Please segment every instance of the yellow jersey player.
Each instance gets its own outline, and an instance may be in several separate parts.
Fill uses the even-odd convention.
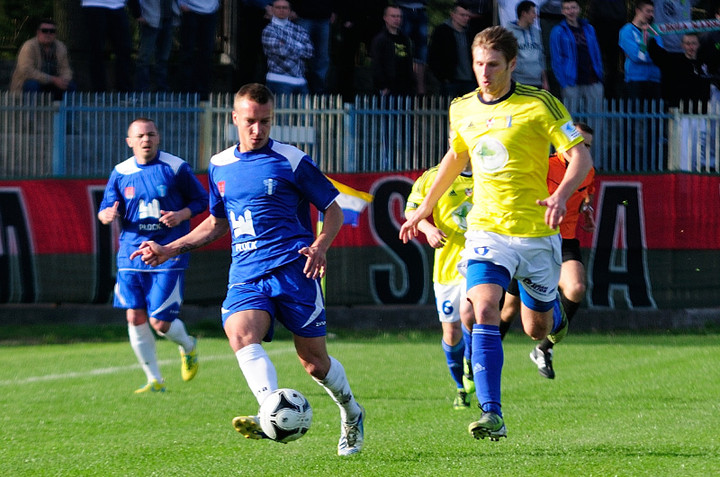
[[[435,182],[414,215],[401,226],[400,237],[404,242],[418,235],[418,221],[430,215],[436,202],[458,174],[471,162],[474,181],[473,207],[468,217],[468,229],[461,267],[465,270],[468,298],[472,303],[475,319],[473,327],[471,362],[478,401],[482,411],[481,418],[467,427],[473,437],[496,440],[507,435],[501,407],[501,376],[504,357],[499,329],[501,297],[514,276],[521,285],[521,318],[525,332],[537,341],[548,336],[554,343],[560,341],[567,333],[567,320],[562,310],[557,291],[561,262],[561,240],[557,228],[567,212],[566,201],[578,187],[592,166],[592,159],[563,104],[546,91],[516,83],[510,79],[516,64],[518,45],[512,33],[501,27],[490,27],[477,34],[472,44],[473,68],[480,89],[454,100],[450,107],[451,150],[441,162]],[[548,169],[547,155],[551,144],[568,160],[569,165],[563,180],[553,194],[548,195],[546,180]]]
[[[472,375],[465,376],[464,365],[470,361],[470,349],[471,331],[474,320],[471,306],[466,297],[465,279],[459,272],[457,267],[465,244],[465,233],[467,229],[467,216],[472,206],[473,181],[471,172],[469,168],[456,177],[449,189],[441,196],[433,210],[431,222],[423,218],[418,224],[418,228],[425,236],[429,245],[435,249],[434,255],[433,278],[436,306],[442,329],[442,346],[450,373],[457,387],[453,407],[458,410],[469,408],[472,389],[471,385]],[[414,184],[408,197],[405,212],[406,218],[412,217],[433,183],[438,171],[438,165],[427,170]]]

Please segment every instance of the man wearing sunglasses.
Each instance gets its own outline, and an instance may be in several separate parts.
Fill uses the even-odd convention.
[[[39,22],[35,37],[25,42],[18,53],[17,64],[11,79],[11,91],[16,93],[27,92],[46,92],[53,93],[54,99],[59,100],[66,91],[74,91],[75,87],[72,81],[73,73],[69,64],[67,49],[64,43],[58,40],[56,23],[51,19],[44,19]]]

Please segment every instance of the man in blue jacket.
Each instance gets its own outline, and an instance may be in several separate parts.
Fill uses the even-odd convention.
[[[552,29],[550,39],[550,49],[552,70],[562,90],[562,98],[565,103],[571,103],[585,102],[585,109],[600,103],[603,97],[603,74],[602,57],[594,28],[585,20],[579,18],[580,6],[577,0],[562,0],[562,13],[565,19]]]

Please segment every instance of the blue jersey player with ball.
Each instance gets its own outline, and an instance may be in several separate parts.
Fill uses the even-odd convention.
[[[326,347],[326,323],[324,301],[319,280],[325,275],[327,251],[343,223],[343,211],[336,201],[339,193],[305,153],[294,147],[272,140],[270,134],[274,111],[274,96],[266,86],[254,83],[243,86],[235,95],[232,116],[239,135],[238,144],[212,157],[209,168],[210,216],[187,235],[165,245],[152,241],[144,242],[133,256],[152,266],[159,266],[176,256],[209,243],[230,231],[232,240],[232,257],[227,294],[222,306],[223,327],[249,386],[259,404],[278,387],[276,371],[261,343],[272,339],[276,319],[292,332],[297,355],[305,369],[339,406],[341,417],[341,433],[337,451],[342,456],[358,453],[362,449],[364,433],[364,410],[354,398],[342,364],[328,354]],[[232,422],[236,430],[251,440],[266,438],[257,415],[237,416]],[[311,202],[324,216],[323,228],[316,237],[313,233],[309,206]]]

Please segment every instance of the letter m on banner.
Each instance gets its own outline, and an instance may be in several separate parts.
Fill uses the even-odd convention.
[[[615,308],[614,298],[616,294],[624,298],[629,308],[656,308],[651,289],[647,263],[647,250],[645,234],[645,224],[642,197],[642,184],[638,182],[602,182],[598,203],[598,218],[588,268],[590,306]]]

